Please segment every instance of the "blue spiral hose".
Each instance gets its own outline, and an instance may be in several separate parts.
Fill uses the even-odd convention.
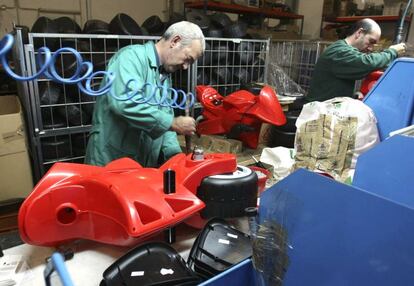
[[[122,101],[132,100],[138,104],[146,103],[147,104],[180,109],[184,110],[188,107],[192,107],[195,101],[195,97],[191,92],[187,93],[184,91],[149,83],[139,86],[138,80],[134,79],[129,80],[125,85],[124,96],[118,96],[114,94],[112,87],[114,81],[116,77],[114,73],[109,71],[99,71],[93,72],[93,64],[88,61],[84,61],[80,53],[75,49],[68,47],[62,47],[53,53],[46,47],[39,48],[36,58],[37,63],[40,68],[35,74],[27,77],[21,76],[13,72],[8,63],[6,55],[12,47],[14,42],[14,37],[8,34],[0,41],[0,56],[3,67],[7,74],[12,78],[18,81],[30,81],[43,76],[55,82],[65,84],[76,84],[83,94],[95,97],[108,94],[117,100]],[[63,53],[68,53],[73,55],[76,60],[76,71],[69,77],[61,77],[56,70],[55,64],[57,59]],[[104,81],[97,90],[92,87],[92,80],[102,76]],[[157,92],[160,92],[161,97],[157,98]]]

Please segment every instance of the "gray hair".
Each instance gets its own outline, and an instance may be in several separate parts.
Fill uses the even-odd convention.
[[[205,47],[205,38],[202,31],[199,26],[193,23],[186,21],[182,21],[173,24],[166,30],[162,37],[163,39],[168,40],[177,35],[181,37],[182,44],[185,46],[190,44],[194,40],[198,40],[201,42],[203,51],[204,53]]]

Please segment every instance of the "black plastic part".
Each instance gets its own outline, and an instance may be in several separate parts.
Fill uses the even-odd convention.
[[[216,13],[212,15],[211,14],[210,19],[212,24],[216,27],[222,29],[232,24],[232,22],[230,18],[227,14],[221,13]]]
[[[172,169],[168,169],[164,171],[163,176],[164,193],[167,194],[175,193],[176,192],[175,175],[175,171]]]
[[[248,84],[251,80],[251,78],[250,74],[245,67],[235,67],[233,73],[233,78],[234,82],[240,84],[240,85],[244,85]]]
[[[242,90],[246,90],[250,92],[255,95],[259,95],[261,90],[262,90],[263,86],[263,85],[258,84],[254,82],[251,82],[245,85],[241,85],[240,89]]]
[[[245,172],[244,176],[236,177],[232,175],[220,176],[221,177],[213,176],[204,178],[197,190],[197,196],[207,205],[200,213],[203,218],[221,217],[223,218],[244,216],[244,209],[247,207],[257,206],[258,177],[256,173],[247,169],[251,172]],[[237,167],[242,171],[241,167]]]
[[[223,33],[225,37],[232,38],[242,38],[246,36],[247,30],[247,24],[243,22],[237,22],[225,27],[224,28]]]
[[[41,110],[42,119],[43,125],[43,129],[46,130],[60,128],[66,127],[66,123],[65,119],[61,117],[59,113],[57,111],[57,107],[42,107]]]
[[[206,279],[216,275],[222,272],[236,264],[252,256],[252,249],[250,236],[236,229],[223,220],[216,218],[212,218],[206,225],[195,240],[189,255],[187,262],[190,268]]]
[[[247,217],[255,217],[257,215],[258,211],[257,207],[249,207],[245,209],[245,213]]]
[[[60,97],[62,92],[61,90],[61,86],[55,83],[51,82],[47,83],[39,83],[40,87],[39,93],[40,103],[42,105],[50,105],[58,103]]]
[[[56,22],[47,17],[42,16],[37,19],[33,25],[31,31],[33,33],[58,33],[59,31],[58,24],[57,26]],[[34,48],[37,49],[43,46],[47,46],[49,49],[54,50],[56,47],[57,42],[57,38],[45,38],[44,42],[42,38],[38,38],[34,40]]]
[[[222,29],[212,28],[210,27],[207,32],[205,36],[208,37],[217,38],[221,38],[223,35]]]
[[[142,32],[140,27],[136,21],[132,18],[126,14],[122,13],[119,13],[112,19],[109,25],[110,30],[112,34],[123,35],[142,35]]]
[[[213,78],[214,76],[218,84],[226,84],[231,82],[232,78],[231,69],[230,69],[227,67],[220,67],[213,69]]]
[[[65,104],[64,106],[60,106],[56,109],[61,117],[66,118],[70,125],[73,126],[86,125],[91,123],[91,115],[86,112],[80,103],[76,102],[70,98],[68,96],[64,102],[61,97],[60,101]]]
[[[105,270],[103,274],[103,281],[100,285],[113,286],[141,286],[196,285],[200,282],[200,278],[188,267],[180,255],[169,245],[161,243],[148,243],[135,248],[120,258]],[[162,271],[168,274],[162,275],[160,272]]]
[[[228,51],[232,48],[225,44],[224,42],[219,44],[213,45],[213,47],[211,53],[211,64],[214,65],[224,64],[227,63],[228,57],[229,55]]]
[[[210,24],[210,20],[204,13],[197,10],[193,10],[191,11],[186,13],[186,20],[195,24],[199,26],[203,32],[204,34],[208,31]]]
[[[57,25],[59,33],[64,33],[77,34],[81,33],[81,29],[79,25],[80,24],[77,24],[75,20],[69,17],[65,16],[54,19],[54,20]]]
[[[295,124],[298,117],[301,111],[302,110],[290,110],[284,113],[287,120],[285,124],[277,127],[278,130],[281,131],[287,132],[294,133],[296,132],[296,128]]]
[[[162,33],[164,30],[164,24],[158,15],[154,15],[152,16],[151,16],[144,21],[141,26],[147,30],[151,35],[158,34]]]
[[[276,147],[281,146],[289,148],[294,148],[295,132],[288,132],[280,130],[279,127],[275,126],[271,126],[268,145],[270,147]]]
[[[70,154],[69,138],[66,136],[58,136],[54,137],[50,137],[42,139],[41,144],[43,159],[46,161],[59,159],[68,157],[72,154]]]
[[[96,19],[92,19],[85,22],[82,33],[83,32],[85,34],[110,34],[109,25],[107,22],[100,20]]]
[[[169,228],[164,231],[165,239],[166,243],[171,244],[175,243],[176,239],[176,228],[174,227],[170,227],[172,228]]]
[[[81,107],[83,112],[84,112],[88,115],[86,116],[92,117],[95,101],[94,103],[94,98],[85,94],[81,92],[77,86],[78,85],[71,85],[69,84],[64,86],[65,95],[66,95],[70,102],[81,102]],[[90,86],[95,87],[93,84]],[[96,86],[99,83],[95,83]]]
[[[210,81],[209,80],[209,76],[207,76],[203,69],[199,69],[199,71],[197,73],[197,84],[200,85],[209,85]]]
[[[237,57],[242,64],[247,64],[251,65],[253,64],[254,52],[255,52],[253,43],[248,42],[241,42],[237,47]]]

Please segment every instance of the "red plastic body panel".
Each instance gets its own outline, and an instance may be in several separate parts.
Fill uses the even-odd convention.
[[[240,90],[223,97],[213,88],[209,86],[197,86],[196,88],[198,101],[203,105],[203,116],[204,120],[199,123],[196,130],[200,134],[228,134],[236,124],[242,124],[253,128],[253,131],[244,132],[240,132],[237,139],[241,140],[246,146],[253,149],[257,148],[261,126],[263,122],[279,126],[286,123],[286,118],[274,90],[268,86],[263,87],[259,95],[255,95],[248,91],[244,90]]]
[[[362,82],[361,86],[360,91],[364,96],[370,91],[373,86],[382,75],[385,72],[381,71],[375,71],[371,73],[366,77],[364,79]]]
[[[178,154],[172,158],[159,168],[144,168],[133,160],[125,158],[114,161],[103,167],[69,163],[56,163],[35,187],[33,191],[23,203],[19,212],[19,228],[22,239],[29,244],[48,246],[55,246],[77,239],[87,239],[109,244],[124,246],[134,245],[146,237],[178,223],[186,219],[203,208],[205,204],[197,198],[195,193],[203,178],[207,176],[236,171],[236,157],[232,154],[207,154],[204,161],[193,161],[190,155]],[[171,194],[165,194],[163,187],[163,172],[168,169],[173,169],[176,173],[176,192]]]

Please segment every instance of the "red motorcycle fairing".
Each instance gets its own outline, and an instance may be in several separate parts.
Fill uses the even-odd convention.
[[[200,134],[228,134],[234,131],[235,126],[246,127],[250,130],[240,130],[236,137],[240,140],[247,146],[254,149],[257,148],[261,126],[263,122],[279,126],[286,124],[286,118],[284,114],[275,92],[270,86],[264,86],[261,90],[259,95],[255,95],[246,90],[240,90],[232,93],[225,97],[221,96],[213,87],[200,85],[196,87],[197,97],[199,101],[203,106],[203,120],[197,125],[197,132]]]
[[[113,245],[128,246],[136,244],[143,239],[164,229],[181,222],[200,210],[206,205],[196,197],[196,190],[204,177],[236,171],[236,157],[232,154],[207,154],[203,161],[193,161],[190,155],[178,154],[172,158],[159,168],[144,168],[136,162],[127,158],[116,160],[103,167],[71,163],[56,163],[39,182],[31,193],[23,203],[19,211],[19,229],[22,239],[29,244],[45,246],[56,246],[77,239],[87,239]],[[176,193],[165,194],[163,187],[163,172],[169,168],[176,172],[175,187]]]
[[[383,74],[385,72],[381,71],[376,71],[372,72],[364,78],[361,84],[360,92],[362,93],[364,97],[367,95],[367,94],[372,88],[378,80]]]

